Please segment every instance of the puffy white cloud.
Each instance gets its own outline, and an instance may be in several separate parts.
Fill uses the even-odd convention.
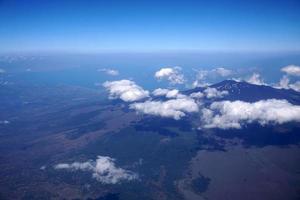
[[[167,89],[158,88],[156,89],[151,93],[155,96],[164,96],[171,90]]]
[[[179,93],[179,90],[175,89],[172,90],[159,88],[157,89],[156,89],[151,93],[155,96],[164,96],[168,98],[185,98],[186,96],[182,94]]]
[[[298,81],[294,83],[290,83],[290,80],[288,76],[286,75],[284,75],[280,80],[278,85],[275,85],[275,88],[291,89],[292,89],[296,91],[300,92],[300,81]]]
[[[232,75],[233,72],[231,70],[221,67],[211,70],[217,74],[222,77],[226,77]]]
[[[173,99],[165,101],[148,101],[141,103],[134,103],[130,105],[130,108],[142,113],[164,117],[170,117],[175,119],[178,120],[186,115],[186,113],[198,112],[199,109],[197,104],[193,99],[189,98],[180,98],[176,99]]]
[[[116,76],[119,75],[119,71],[117,70],[105,68],[101,69],[98,69],[97,71],[106,73],[107,74],[112,76]]]
[[[163,79],[167,79],[171,84],[183,84],[185,82],[184,75],[180,73],[181,68],[177,67],[172,67],[174,68],[168,67],[166,68],[162,68],[158,71],[155,74],[155,78],[159,79],[159,80]]]
[[[191,93],[190,96],[191,98],[200,99],[198,98],[203,98],[204,96],[205,95],[201,92],[194,92],[196,93]]]
[[[300,66],[293,65],[289,65],[287,66],[282,68],[281,71],[282,71],[288,74],[288,75],[299,76],[300,76]]]
[[[225,96],[226,95],[228,95],[228,91],[225,90],[221,91],[220,91],[215,88],[208,88],[210,87],[207,88],[203,91],[207,98],[221,98]]]
[[[263,80],[260,75],[261,74],[255,73],[253,73],[251,77],[247,80],[245,80],[249,83],[257,85],[265,85],[264,81]]]
[[[252,103],[245,102],[241,101],[232,101],[234,102],[227,101],[215,102],[211,104],[209,108],[202,109],[203,128],[219,128],[223,129],[234,128],[241,128],[244,123],[251,123],[256,121],[262,125],[265,125],[269,123],[275,123],[280,124],[293,121],[300,121],[300,106],[295,105],[291,104],[285,100],[268,99],[270,100],[263,100]]]
[[[55,169],[59,170],[63,170],[79,171],[77,170],[84,171],[88,171],[92,172],[92,177],[96,179],[98,181],[104,184],[115,184],[120,182],[121,181],[129,181],[133,180],[138,179],[138,175],[135,173],[131,171],[120,168],[115,166],[115,159],[105,156],[98,156],[96,160],[97,161],[90,160],[86,162],[74,162],[70,164],[66,163],[61,163],[54,166]]]
[[[134,82],[129,80],[121,80],[117,81],[110,81],[112,82],[106,81],[108,82],[103,83],[103,85],[109,92],[109,97],[112,99],[119,98],[123,100],[123,101],[130,102],[139,100],[145,98],[149,96],[149,92],[145,90],[139,86]]]

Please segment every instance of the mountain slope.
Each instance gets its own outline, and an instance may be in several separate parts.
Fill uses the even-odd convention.
[[[285,99],[291,103],[296,105],[300,105],[300,93],[290,89],[289,90],[283,89],[279,89],[268,86],[262,85],[256,85],[245,82],[239,82],[231,80],[226,80],[219,83],[211,85],[210,88],[215,88],[221,91],[226,90],[229,94],[218,100],[231,100],[229,101],[239,100],[249,102],[253,102],[261,100],[272,99]],[[190,94],[196,92],[202,92],[206,89],[202,87],[198,87],[184,92],[184,94]]]

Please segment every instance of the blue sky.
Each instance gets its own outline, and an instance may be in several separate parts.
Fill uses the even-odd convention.
[[[36,1],[30,0],[0,0],[0,52],[50,51],[87,52],[124,51],[138,51],[191,50],[214,51],[300,51],[300,0],[252,1],[235,1],[231,0],[223,1],[175,1],[107,1],[72,1],[40,0]]]

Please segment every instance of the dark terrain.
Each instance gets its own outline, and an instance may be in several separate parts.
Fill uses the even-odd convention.
[[[198,130],[199,118],[192,115],[177,121],[172,119],[137,114],[133,111],[126,108],[126,104],[119,101],[107,100],[107,94],[98,90],[68,85],[37,85],[16,83],[11,85],[1,85],[0,90],[0,119],[9,121],[0,125],[0,199],[96,199],[100,200],[135,199],[287,199],[300,199],[300,123],[294,123],[262,127],[258,124],[251,124],[243,129],[220,130],[216,129]],[[115,158],[117,165],[140,174],[138,180],[113,184],[103,184],[94,179],[87,173],[79,171],[72,172],[55,170],[53,166],[59,163],[68,163],[93,159],[99,155]],[[281,90],[268,87],[230,81],[224,81],[211,87],[228,90],[229,94],[223,99],[253,101],[272,98],[285,99],[294,104],[300,105],[300,94],[291,90]],[[203,91],[203,87],[184,92],[188,94],[197,91]]]

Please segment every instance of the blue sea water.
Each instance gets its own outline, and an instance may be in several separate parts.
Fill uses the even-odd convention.
[[[130,79],[147,89],[153,89],[159,87],[176,87],[181,89],[191,87],[191,83],[196,79],[196,70],[209,70],[219,67],[223,67],[231,70],[236,73],[231,77],[215,77],[206,81],[213,83],[229,78],[245,78],[251,76],[252,73],[256,72],[260,74],[266,83],[276,83],[284,74],[279,70],[283,67],[291,64],[300,65],[300,52],[278,53],[267,53],[244,53],[204,52],[194,52],[134,53],[110,53],[88,54],[66,54],[62,53],[42,54],[30,54],[22,55],[18,54],[10,55],[0,55],[0,68],[5,70],[5,76],[12,80],[24,80],[36,83],[53,84],[66,84],[75,85],[92,88],[98,88],[104,81],[108,81],[124,79]],[[153,74],[162,67],[174,67],[176,66],[181,67],[181,71],[185,76],[187,83],[183,85],[171,85],[166,81],[157,81]],[[119,76],[111,76],[96,70],[104,68],[119,70]]]

